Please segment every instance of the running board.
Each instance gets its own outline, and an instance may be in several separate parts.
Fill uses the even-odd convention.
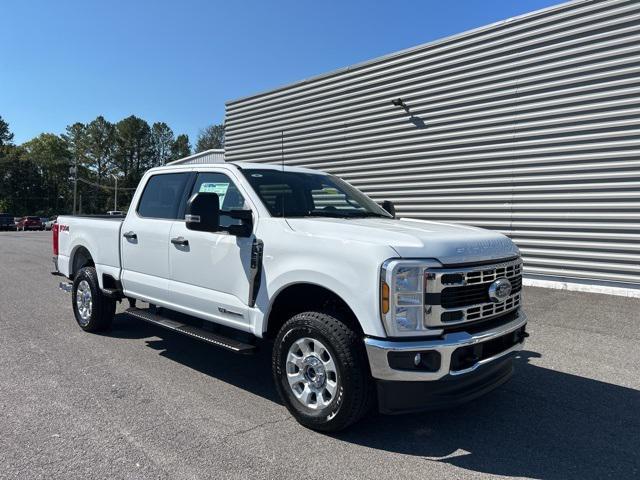
[[[189,325],[170,319],[154,313],[146,309],[141,309],[134,307],[126,309],[126,313],[134,317],[144,321],[188,336],[239,354],[250,354],[255,352],[256,346],[214,333],[201,328]]]

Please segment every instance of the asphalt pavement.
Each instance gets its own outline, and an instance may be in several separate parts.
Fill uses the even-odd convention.
[[[640,479],[640,300],[603,295],[528,288],[524,292],[531,336],[518,361],[514,378],[504,386],[470,404],[446,411],[393,417],[373,416],[337,436],[317,433],[298,426],[278,400],[271,378],[268,347],[255,356],[239,356],[146,324],[119,313],[110,332],[101,336],[82,332],[73,319],[70,295],[57,289],[59,278],[52,275],[50,232],[0,232],[0,479],[240,478],[352,479],[369,478],[431,479],[517,477],[543,479]]]

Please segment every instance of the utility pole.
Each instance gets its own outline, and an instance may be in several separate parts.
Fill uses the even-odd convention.
[[[118,183],[118,179],[116,175],[115,174],[111,174],[115,181],[115,185],[114,202],[114,211],[117,211],[117,195]]]
[[[73,199],[73,215],[77,214],[76,213],[76,207],[77,185],[77,159],[76,157],[75,164],[71,169],[70,168],[72,174],[74,174],[74,180]]]

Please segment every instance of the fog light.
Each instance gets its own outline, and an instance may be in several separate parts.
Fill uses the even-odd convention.
[[[431,372],[435,372],[440,369],[441,359],[439,352],[435,351],[427,351],[417,352],[389,352],[388,356],[389,366],[394,369],[399,370],[407,370]]]

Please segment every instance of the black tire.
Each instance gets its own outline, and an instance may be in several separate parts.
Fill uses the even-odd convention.
[[[334,432],[344,429],[364,417],[370,409],[374,398],[373,387],[362,336],[340,320],[340,314],[310,311],[297,314],[286,322],[280,330],[275,340],[272,358],[272,369],[277,391],[290,412],[300,424],[314,430],[328,432]],[[313,409],[306,406],[295,396],[287,378],[287,357],[290,347],[297,341],[304,338],[316,339],[327,348],[337,368],[337,391],[326,407]]]
[[[96,272],[94,267],[83,267],[76,275],[74,279],[72,291],[72,303],[75,318],[78,324],[84,331],[91,332],[98,332],[106,330],[110,328],[115,312],[116,303],[114,299],[105,296],[101,292],[98,281]],[[87,282],[91,296],[92,307],[89,315],[84,319],[80,312],[77,300],[79,287],[83,282]]]

